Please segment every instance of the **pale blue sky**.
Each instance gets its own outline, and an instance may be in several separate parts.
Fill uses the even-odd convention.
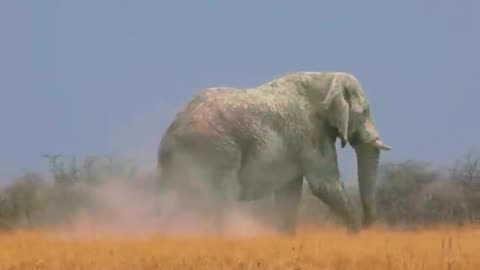
[[[44,170],[46,164],[41,155],[49,152],[80,155],[114,153],[125,153],[152,167],[161,134],[176,110],[194,92],[205,87],[224,85],[243,87],[256,85],[283,73],[302,70],[331,70],[352,72],[360,79],[371,102],[371,109],[383,138],[393,149],[382,157],[386,160],[419,159],[441,164],[447,163],[461,156],[472,146],[477,146],[480,135],[477,104],[480,100],[480,21],[478,1],[426,1],[414,0],[394,1],[239,1],[35,1],[0,1],[0,177],[5,178],[19,172],[21,168]],[[353,151],[343,149],[340,153],[344,174],[354,168]]]

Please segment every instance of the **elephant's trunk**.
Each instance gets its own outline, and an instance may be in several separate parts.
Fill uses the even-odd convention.
[[[367,227],[371,225],[376,217],[376,181],[379,161],[380,153],[380,149],[371,144],[360,144],[354,147],[356,153],[357,159],[358,181],[361,200],[364,215],[363,216],[363,226]]]

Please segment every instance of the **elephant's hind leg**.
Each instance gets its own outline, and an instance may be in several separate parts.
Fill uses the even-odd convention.
[[[214,230],[216,233],[222,235],[226,233],[227,218],[233,204],[239,197],[238,170],[235,168],[233,168],[220,175],[215,176],[214,180],[219,180],[215,184],[211,186],[209,198],[211,205],[212,215],[213,213]]]
[[[166,190],[168,185],[169,190],[174,190],[176,195],[175,206],[180,211],[189,214],[195,218],[200,225],[204,225],[206,230],[221,233],[223,232],[225,223],[225,215],[228,211],[231,201],[235,199],[239,189],[238,179],[239,157],[239,152],[234,149],[230,151],[218,151],[212,146],[206,145],[202,147],[196,146],[198,148],[182,148],[178,147],[174,153],[169,163],[163,163],[165,168],[162,173],[164,178],[162,190]]]
[[[303,176],[298,177],[283,187],[275,192],[274,197],[275,210],[277,229],[282,233],[290,235],[294,235],[296,232],[296,230],[298,211],[301,195],[302,190]]]
[[[240,186],[238,176],[240,161],[239,156],[234,153],[230,153],[228,154],[219,155],[215,158],[210,158],[208,164],[204,164],[205,172],[204,170],[207,186],[204,199],[207,203],[208,212],[210,212],[215,232],[219,234],[225,234],[227,216],[234,202],[239,199],[240,191]]]

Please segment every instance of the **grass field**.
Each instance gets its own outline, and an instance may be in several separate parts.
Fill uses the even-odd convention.
[[[305,229],[301,230],[296,237],[285,237],[267,234],[245,237],[233,237],[219,238],[212,236],[167,236],[157,235],[131,236],[112,233],[83,235],[42,231],[19,231],[0,234],[0,269],[72,269],[216,269],[367,269],[371,270],[406,269],[468,269],[475,270],[480,269],[480,227],[456,228],[423,229],[412,231],[397,231],[381,228],[370,229],[353,236],[347,235],[343,229],[327,228],[311,230]]]

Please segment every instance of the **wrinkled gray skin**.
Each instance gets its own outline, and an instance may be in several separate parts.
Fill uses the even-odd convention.
[[[160,179],[162,188],[176,188],[185,193],[195,206],[198,194],[205,194],[212,204],[218,228],[223,229],[224,216],[231,202],[238,200],[252,200],[262,198],[274,193],[279,231],[289,234],[295,234],[298,207],[304,176],[314,196],[320,199],[342,218],[350,231],[358,231],[360,226],[339,176],[335,144],[336,138],[340,138],[342,148],[348,143],[354,148],[357,157],[359,186],[363,211],[363,226],[368,227],[375,219],[375,183],[380,151],[391,149],[382,143],[372,118],[366,96],[359,82],[352,74],[337,72],[298,72],[284,75],[255,88],[239,89],[228,87],[209,88],[195,95],[177,115],[161,139],[158,155],[158,164],[161,174]],[[193,163],[196,168],[195,173],[190,169]]]

